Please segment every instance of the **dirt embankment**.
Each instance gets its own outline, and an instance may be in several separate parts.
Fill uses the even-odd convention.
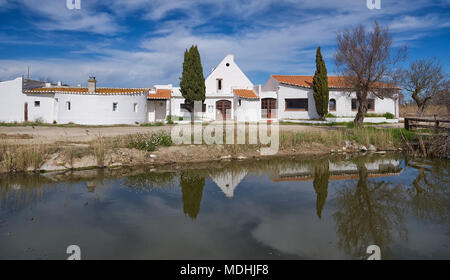
[[[73,127],[69,128],[51,127],[0,127],[0,149],[2,153],[0,160],[0,172],[41,171],[53,171],[73,169],[83,169],[103,167],[146,166],[153,167],[176,163],[182,163],[255,159],[263,157],[260,145],[185,145],[157,146],[155,150],[147,151],[129,146],[129,136],[138,133],[143,134],[148,133],[153,134],[164,133],[169,136],[172,126],[163,126],[159,127],[99,127],[89,128]],[[334,127],[317,127],[294,125],[280,125],[280,144],[276,153],[270,156],[290,156],[294,155],[305,156],[323,155],[328,153],[375,152],[375,150],[358,143],[346,140]]]

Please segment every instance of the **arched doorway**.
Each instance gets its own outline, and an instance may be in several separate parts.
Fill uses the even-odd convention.
[[[219,119],[226,120],[231,119],[231,101],[227,100],[218,100],[216,103],[216,120],[221,120]]]
[[[261,108],[262,118],[268,118],[266,119],[276,118],[277,100],[273,98],[264,98],[262,99],[261,100]]]

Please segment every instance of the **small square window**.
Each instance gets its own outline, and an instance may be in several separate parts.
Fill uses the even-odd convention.
[[[118,103],[116,102],[113,103],[113,108],[112,109],[114,112],[118,110]]]
[[[133,107],[134,112],[138,112],[138,105],[139,104],[135,103],[134,102]]]
[[[34,101],[34,107],[40,107],[40,101]]]

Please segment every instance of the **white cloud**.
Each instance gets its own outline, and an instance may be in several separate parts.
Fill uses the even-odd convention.
[[[30,15],[36,19],[31,21],[37,28],[44,30],[54,30],[77,31],[105,34],[118,32],[123,29],[116,23],[114,16],[104,12],[99,12],[95,10],[93,6],[89,6],[87,1],[82,1],[81,8],[80,10],[75,9],[71,10],[66,7],[66,1],[43,0],[39,1],[29,0],[24,0],[22,4]]]
[[[67,30],[106,34],[115,34],[114,38],[93,40],[87,39],[83,47],[75,52],[77,59],[52,57],[44,61],[35,59],[1,60],[0,78],[4,79],[23,74],[27,65],[31,65],[35,77],[45,77],[50,76],[54,79],[76,84],[85,81],[88,75],[95,74],[99,79],[99,84],[110,86],[148,87],[154,84],[170,83],[178,85],[184,50],[193,44],[198,45],[206,75],[227,54],[234,53],[236,61],[247,74],[256,73],[268,76],[272,73],[301,74],[312,74],[314,70],[315,49],[320,44],[330,73],[334,67],[332,59],[336,34],[339,30],[361,23],[371,27],[374,18],[388,25],[394,33],[395,44],[400,45],[408,41],[414,41],[430,34],[426,31],[448,27],[448,21],[433,14],[411,15],[407,13],[435,5],[423,0],[414,0],[407,3],[384,0],[380,11],[373,11],[366,8],[364,1],[356,5],[354,0],[335,1],[327,0],[318,2],[312,0],[298,1],[288,0],[280,2],[275,0],[253,1],[174,0],[170,1],[119,0],[106,3],[99,1],[82,1],[82,11],[72,11],[65,8],[65,0],[56,5],[50,0],[40,1],[38,6],[33,0],[26,0],[23,5],[32,12],[43,18],[32,23],[42,30]],[[138,34],[133,48],[126,50],[120,48],[122,42],[128,41],[122,32],[125,28],[118,23],[130,14],[149,20],[149,32]],[[226,32],[214,32],[214,26],[223,16],[227,19],[226,23],[240,27]],[[173,10],[184,11],[188,17],[169,18]],[[284,6],[291,7],[278,12],[270,10],[275,6],[279,8]],[[98,12],[102,5],[109,7]],[[71,44],[76,42],[67,42],[67,36],[63,43]],[[8,42],[8,38],[2,38],[3,43]],[[82,45],[83,41],[75,44]],[[21,39],[13,38],[17,42]],[[265,82],[260,80],[252,82]],[[128,27],[132,33],[132,27]],[[85,56],[89,58],[77,58]]]

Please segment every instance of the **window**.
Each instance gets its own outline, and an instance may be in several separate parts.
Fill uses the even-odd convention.
[[[40,101],[34,101],[34,107],[40,107]]]
[[[374,99],[368,99],[368,111],[374,111],[375,109]]]
[[[231,65],[228,63],[226,63],[226,66],[229,67]]]
[[[116,102],[113,103],[113,108],[112,109],[114,112],[118,110],[118,103]]]
[[[334,99],[330,99],[329,104],[329,111],[336,111],[336,100]]]
[[[222,79],[217,79],[217,91],[221,91],[222,89]]]
[[[139,104],[135,103],[134,102],[133,107],[134,112],[138,112],[138,105]]]
[[[359,106],[359,101],[358,103],[357,99],[352,99],[351,102],[351,107],[352,111],[357,111]],[[374,111],[375,109],[374,99],[368,99],[368,111]]]
[[[71,102],[66,102],[66,108],[69,112],[71,109]]]
[[[181,104],[180,105],[180,110],[185,110],[189,112],[191,112],[190,105],[188,104],[183,103]],[[202,112],[206,112],[206,104],[202,104]]]
[[[238,105],[241,106],[241,99],[238,100]]]
[[[285,110],[299,110],[308,111],[308,99],[306,98],[302,98],[300,99],[285,99]]]

